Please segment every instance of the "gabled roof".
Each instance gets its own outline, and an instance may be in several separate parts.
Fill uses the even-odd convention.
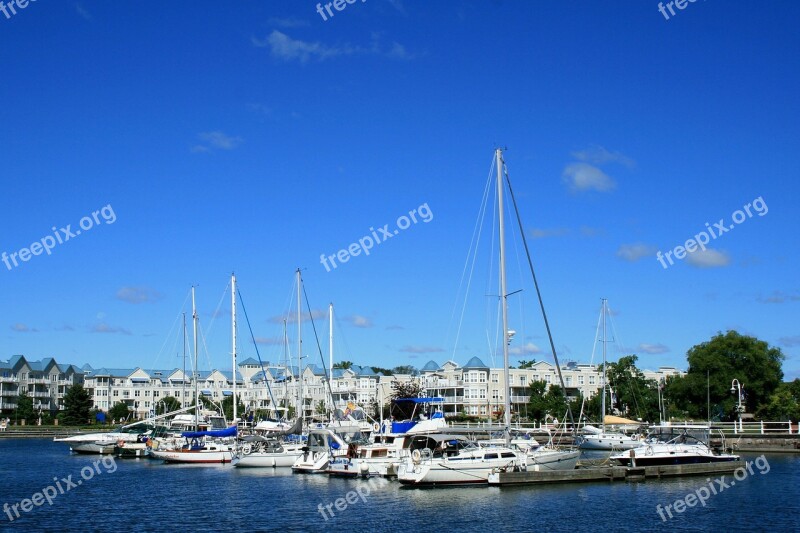
[[[251,357],[248,358],[240,362],[239,361],[238,366],[261,366],[261,364],[255,359]]]

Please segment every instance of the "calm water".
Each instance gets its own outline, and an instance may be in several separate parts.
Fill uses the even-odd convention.
[[[770,471],[762,475],[756,466],[752,474],[707,500],[705,508],[695,505],[663,523],[656,511],[656,505],[666,506],[708,484],[704,478],[686,478],[657,482],[566,485],[552,487],[407,489],[394,482],[329,479],[325,476],[294,475],[287,471],[235,469],[229,465],[211,466],[167,465],[145,459],[119,459],[91,466],[99,457],[71,455],[65,445],[45,440],[0,440],[0,503],[11,506],[59,481],[65,493],[56,494],[50,507],[46,502],[10,522],[5,511],[0,517],[0,531],[59,531],[70,530],[111,531],[359,531],[588,531],[626,531],[637,530],[708,531],[716,529],[731,531],[800,531],[800,456],[766,455]],[[336,516],[325,520],[318,509],[349,495],[351,502],[343,512],[331,507]],[[61,479],[72,475],[73,488]],[[366,501],[359,497],[355,490],[360,489]]]

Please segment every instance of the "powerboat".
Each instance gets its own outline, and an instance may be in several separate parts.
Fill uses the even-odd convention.
[[[644,445],[640,447],[611,455],[610,459],[624,466],[658,466],[724,462],[740,460],[740,455],[717,453],[708,446],[710,427],[706,425],[693,425],[683,424],[674,426],[668,423],[651,427]]]

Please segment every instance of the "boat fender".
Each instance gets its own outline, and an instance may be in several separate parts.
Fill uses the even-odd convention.
[[[652,446],[648,445],[645,452],[647,456],[652,456],[654,452]]]
[[[375,432],[379,432],[380,430],[380,424],[377,422],[376,421],[373,425],[373,429]]]
[[[417,449],[415,449],[412,453],[412,461],[417,464],[421,461],[421,452]]]
[[[243,447],[242,450],[243,454],[247,455],[251,453],[252,449],[252,447],[250,443],[246,443]]]
[[[123,448],[125,444],[125,441],[121,439],[117,442],[118,447]]]

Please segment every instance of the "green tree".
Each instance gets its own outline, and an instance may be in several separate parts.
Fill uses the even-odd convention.
[[[130,414],[130,410],[128,406],[123,402],[118,402],[109,409],[108,413],[108,417],[120,423],[127,420]]]
[[[523,369],[527,369],[532,368],[536,361],[535,359],[531,360],[520,360],[519,363],[519,367],[517,368]]]
[[[770,396],[766,402],[759,408],[756,414],[759,418],[774,421],[781,421],[788,420],[795,421],[800,420],[800,379],[793,380],[795,381],[782,383]]]
[[[327,412],[327,408],[324,400],[319,400],[315,406],[315,413],[318,414],[322,415],[326,413]]]
[[[393,368],[390,374],[395,374],[410,375],[415,376],[419,374],[419,372],[417,368],[413,366],[409,365],[401,365]]]
[[[606,374],[609,386],[613,392],[613,402],[608,401],[612,398],[609,390],[606,400],[607,412],[630,418],[640,418],[645,421],[654,421],[659,420],[658,411],[658,383],[654,380],[648,380],[636,366],[637,355],[622,356],[616,363],[608,363]],[[599,414],[599,407],[596,412]]]
[[[544,422],[548,415],[562,420],[567,410],[564,395],[561,387],[557,385],[552,385],[548,388],[547,383],[541,380],[537,380],[530,383],[529,387],[530,391],[530,397],[527,408],[527,412],[529,420]]]
[[[156,402],[157,412],[163,414],[167,413],[181,409],[180,401],[176,398],[172,396],[167,396]]]
[[[33,406],[33,399],[28,395],[26,390],[23,389],[20,393],[17,399],[17,407],[14,412],[14,417],[18,424],[23,420],[28,424],[32,423],[36,420],[37,416]]]
[[[229,396],[225,396],[221,404],[224,416],[226,420],[232,423],[233,421],[233,395]],[[237,418],[242,419],[245,415],[246,409],[241,399],[237,399]]]
[[[692,347],[687,354],[689,368],[685,376],[672,378],[667,381],[665,392],[671,415],[681,415],[697,418],[707,418],[707,397],[731,421],[737,416],[735,408],[739,395],[730,393],[732,380],[736,378],[743,387],[746,412],[754,413],[770,402],[770,397],[782,383],[783,374],[781,364],[785,357],[781,351],[754,337],[742,335],[735,331],[729,331],[725,334],[719,333],[709,341]]]
[[[64,405],[63,420],[66,425],[82,425],[86,424],[89,418],[89,412],[92,406],[92,401],[88,393],[81,384],[76,384],[69,387],[64,396]]]
[[[339,361],[341,362],[334,363],[333,368],[336,369],[348,369],[352,367],[353,365],[354,364],[350,361]]]

